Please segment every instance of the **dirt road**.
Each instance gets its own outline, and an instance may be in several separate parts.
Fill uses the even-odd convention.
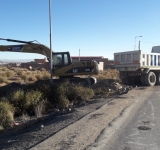
[[[124,121],[129,117],[134,114],[134,113],[145,99],[145,97],[151,94],[148,86],[147,89],[139,88],[135,88],[127,94],[110,98],[104,99],[98,99],[90,101],[90,104],[79,108],[75,108],[73,112],[66,114],[52,117],[47,120],[35,125],[35,126],[28,131],[23,131],[23,133],[1,139],[0,142],[0,149],[20,149],[43,150],[73,150],[78,149],[76,150],[89,149],[102,149],[109,141],[114,133],[119,131],[117,130],[122,126]],[[40,128],[43,123],[44,127]]]

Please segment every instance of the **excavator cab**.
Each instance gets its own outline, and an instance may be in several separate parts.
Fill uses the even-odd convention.
[[[71,63],[71,58],[69,52],[54,52],[52,55],[52,60],[53,68],[59,68],[70,65]]]

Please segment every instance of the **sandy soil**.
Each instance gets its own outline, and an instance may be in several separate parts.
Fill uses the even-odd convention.
[[[111,127],[113,122],[122,115],[125,110],[132,105],[143,92],[141,92],[145,90],[142,88],[136,88],[132,90],[127,94],[121,95],[116,95],[112,97],[104,99],[103,98],[97,99],[93,99],[88,102],[87,105],[81,107],[75,108],[70,112],[52,114],[43,119],[42,119],[37,122],[29,124],[7,132],[7,133],[0,134],[0,149],[15,150],[29,149],[36,150],[73,150],[77,149],[78,150],[85,149],[95,142],[100,136],[104,129]]]

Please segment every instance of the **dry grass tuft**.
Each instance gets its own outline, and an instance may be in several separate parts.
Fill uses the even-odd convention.
[[[100,71],[98,75],[94,76],[98,79],[96,80],[112,79],[119,80],[119,71],[115,69],[106,69],[108,70]]]
[[[3,126],[5,128],[11,127],[14,120],[14,109],[12,105],[7,102],[0,102],[0,126]]]
[[[7,77],[3,76],[0,76],[0,83],[8,83]]]
[[[16,74],[12,71],[6,71],[5,74],[7,77],[7,78],[11,78]]]

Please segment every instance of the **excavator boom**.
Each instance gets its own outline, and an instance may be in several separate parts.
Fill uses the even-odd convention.
[[[17,42],[22,43],[22,42],[26,44],[12,45],[0,45],[0,51],[9,52],[20,52],[31,53],[35,53],[44,55],[48,58],[50,58],[50,50],[47,46],[37,43],[28,42],[16,40],[6,39],[8,41]],[[1,38],[0,38],[1,41],[3,39]]]

